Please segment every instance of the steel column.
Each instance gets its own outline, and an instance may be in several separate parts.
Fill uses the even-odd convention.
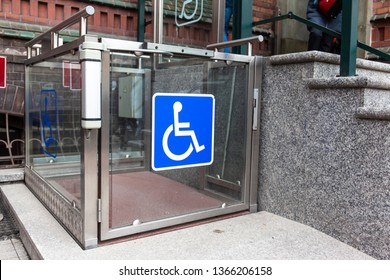
[[[154,36],[153,42],[156,43],[162,44],[163,38],[163,0],[153,0],[153,16]]]
[[[224,30],[224,26],[225,10],[226,0],[217,0],[212,2],[212,12],[213,16],[212,33],[212,41],[216,43],[223,42]]]

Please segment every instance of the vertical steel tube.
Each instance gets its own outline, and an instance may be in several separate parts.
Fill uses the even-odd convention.
[[[154,34],[153,38],[154,38],[153,42],[161,44],[163,40],[162,36],[163,32],[163,0],[153,0],[153,15],[154,21],[153,19],[154,27]]]
[[[31,150],[30,147],[30,140],[32,133],[31,133],[32,128],[30,125],[30,99],[31,101],[30,92],[30,77],[31,73],[30,69],[32,69],[28,66],[25,66],[25,93],[24,98],[25,102],[24,107],[24,114],[25,122],[24,120],[25,136],[25,142],[24,140],[25,146],[25,168],[31,167],[30,166],[30,162],[31,164],[30,157]]]
[[[212,30],[212,36],[211,41],[216,43],[223,42],[224,40],[224,29],[225,19],[224,21],[225,15],[225,8],[226,0],[217,0],[212,2],[212,15],[213,19]]]
[[[111,71],[108,70],[110,67],[110,51],[102,51],[102,68],[107,70],[102,72],[102,127],[100,130],[100,136],[99,147],[98,152],[100,156],[99,162],[100,182],[100,197],[110,197],[110,153],[109,149],[110,143],[110,99],[111,81],[110,77]],[[102,211],[101,230],[100,234],[103,239],[105,238],[104,235],[109,229],[109,221],[110,209],[109,199],[102,199]]]
[[[86,249],[97,247],[98,239],[98,226],[97,221],[98,209],[97,205],[98,193],[98,164],[97,166],[98,158],[97,144],[98,138],[98,129],[82,129],[83,145],[83,151],[81,155],[81,209],[83,221],[82,238],[83,247]]]
[[[82,17],[80,18],[80,22],[79,31],[80,37],[86,35],[87,33],[87,19],[86,17]]]

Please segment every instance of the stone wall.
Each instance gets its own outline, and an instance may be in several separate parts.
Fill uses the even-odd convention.
[[[337,77],[339,70],[339,56],[317,52],[305,52],[295,54],[276,56],[270,58],[265,66],[262,103],[259,178],[259,210],[265,210],[311,226],[344,242],[378,259],[390,259],[390,164],[390,109],[388,104],[390,100],[390,65],[358,60],[357,77]]]

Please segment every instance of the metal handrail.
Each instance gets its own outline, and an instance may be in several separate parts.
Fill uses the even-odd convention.
[[[268,19],[263,20],[254,22],[253,21],[252,26],[262,25],[265,24],[279,21],[287,19],[293,19],[305,24],[308,26],[318,29],[336,38],[341,39],[341,33],[335,31],[327,28],[321,25],[315,23],[311,21],[296,15],[292,12],[289,12],[288,14],[275,17]],[[380,57],[385,60],[390,61],[390,55],[372,47],[358,41],[357,46],[362,49]]]
[[[52,28],[44,33],[31,40],[24,45],[27,47],[31,47],[38,43],[45,37],[53,32],[58,32],[70,26],[75,24],[81,20],[83,18],[87,18],[87,17],[92,15],[95,13],[95,9],[91,6],[87,6],[87,7],[73,15],[67,19]],[[84,29],[82,33],[86,33],[84,31]],[[86,35],[84,34],[79,34],[82,35]]]
[[[232,47],[239,46],[246,44],[248,44],[248,54],[246,55],[251,56],[252,54],[252,42],[263,42],[265,38],[261,35],[257,35],[259,36],[256,36],[245,38],[229,41],[216,43],[207,45],[205,49],[214,49],[217,51],[220,49],[224,48],[228,48]]]
[[[87,6],[82,10],[78,12],[62,22],[52,28],[26,43],[25,46],[28,50],[28,58],[31,58],[31,50],[39,43],[44,39],[50,36],[51,40],[51,49],[58,47],[59,36],[59,32],[77,23],[80,23],[79,29],[80,33],[80,36],[86,35],[87,31],[87,18],[95,13],[95,9],[91,6]]]
[[[257,36],[256,36],[245,38],[229,41],[211,44],[207,45],[206,48],[207,49],[222,49],[222,48],[238,46],[255,41],[262,42],[264,39],[265,38],[261,35]]]

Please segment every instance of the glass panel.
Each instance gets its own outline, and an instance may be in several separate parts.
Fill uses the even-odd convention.
[[[164,16],[163,25],[163,44],[169,44],[193,47],[204,47],[211,41],[212,25],[212,0],[163,0],[163,12]]]
[[[247,105],[248,79],[249,75],[248,65],[244,64],[233,64],[228,66],[224,63],[210,63],[208,89],[209,93],[214,94],[216,101],[216,116],[215,139],[214,164],[210,166],[209,173],[211,177],[208,186],[209,190],[228,195],[238,200],[242,200],[243,193],[241,188],[244,184],[245,161],[246,159],[245,151],[246,143]],[[214,177],[221,180],[215,184]]]
[[[142,58],[142,66],[139,59],[133,56],[113,53],[111,57],[110,136],[111,167],[110,172],[110,228],[115,228],[181,216],[243,203],[244,175],[246,143],[246,130],[248,68],[246,64],[230,64],[199,59],[178,59],[175,55],[175,60],[159,65],[158,69],[151,71],[149,58]],[[215,97],[215,133],[214,164],[207,166],[168,170],[155,172],[151,168],[151,100],[154,93],[211,94]]]
[[[145,92],[145,80],[151,75],[146,63],[150,61],[149,56],[145,62],[145,59],[123,54],[113,54],[111,57],[111,82],[110,105],[110,164],[112,172],[126,171],[131,170],[148,168],[147,165],[148,160],[145,159],[145,146],[147,142],[147,135],[145,132],[145,110],[144,106]],[[138,63],[144,64],[142,70],[138,65]]]
[[[66,199],[75,204],[80,210],[80,155],[81,151],[80,126],[80,105],[81,77],[80,64],[70,55],[36,64],[29,68],[28,98],[30,99],[29,116],[29,163],[31,167]]]
[[[111,85],[110,100],[110,193],[110,218],[109,223],[110,227],[117,227],[130,224],[134,219],[130,219],[128,215],[134,215],[140,206],[132,201],[139,200],[138,196],[142,194],[136,192],[148,190],[140,190],[139,187],[140,180],[136,178],[145,170],[149,169],[149,157],[148,149],[150,134],[146,128],[148,118],[146,114],[147,109],[145,103],[147,89],[148,87],[150,92],[150,58],[146,56],[139,58],[132,55],[120,54],[111,54],[111,76],[110,81]]]

